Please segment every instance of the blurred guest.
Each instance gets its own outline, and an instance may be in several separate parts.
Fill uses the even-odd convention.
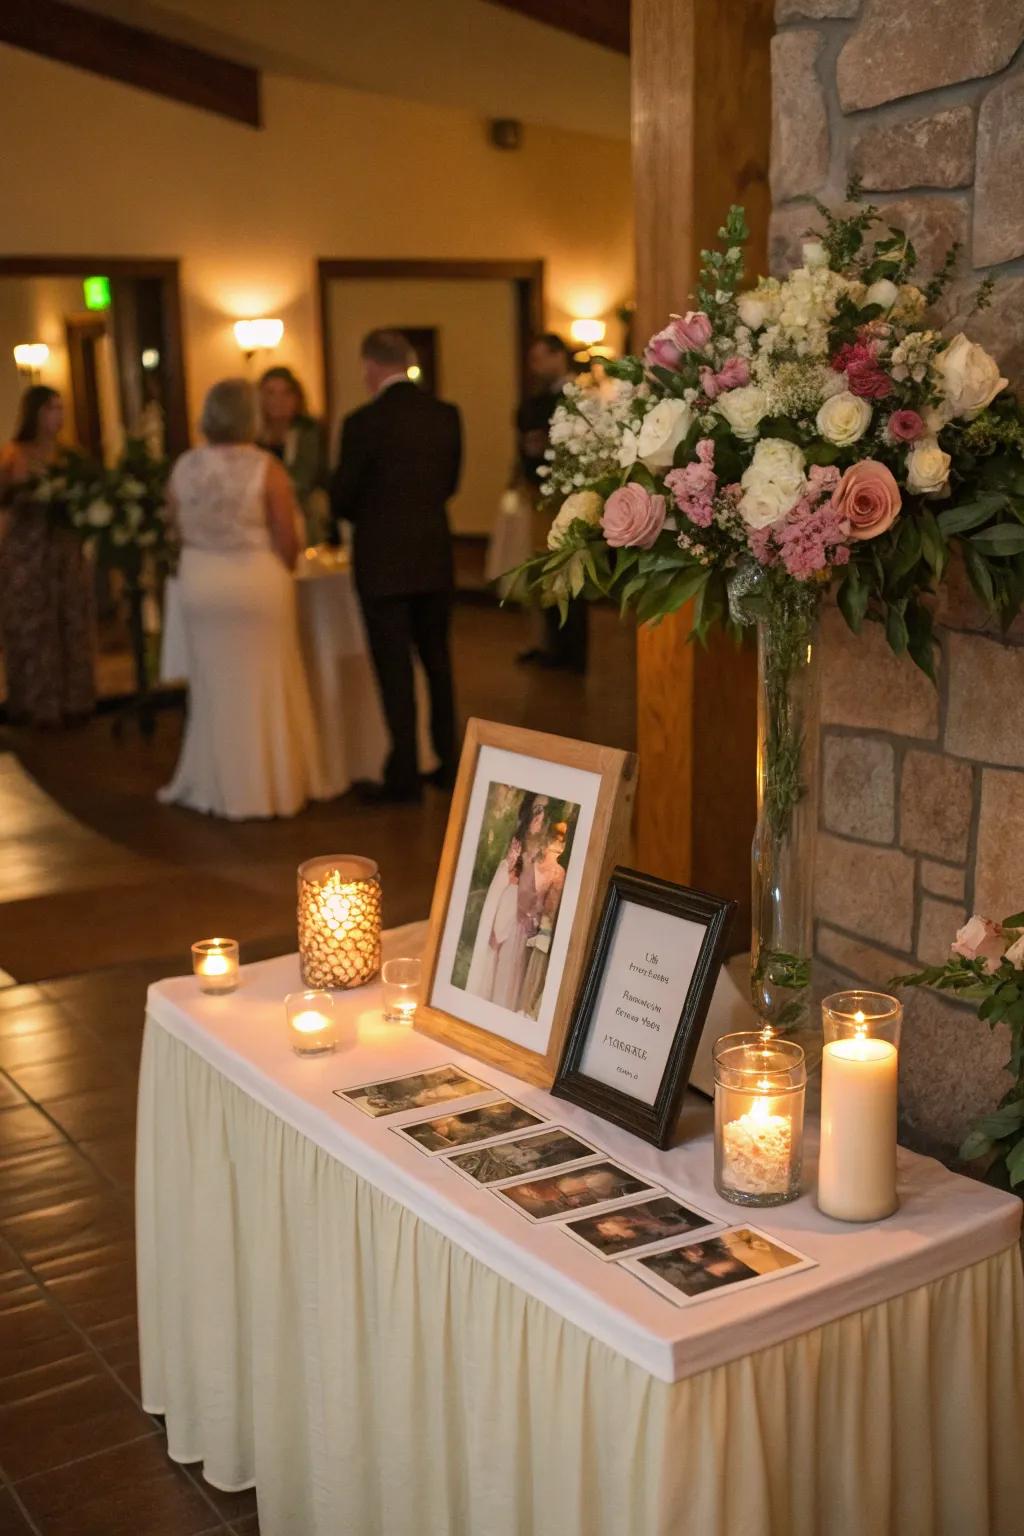
[[[259,383],[260,426],[257,444],[281,461],[288,472],[305,525],[306,544],[318,544],[327,537],[329,520],[325,493],[327,484],[326,446],[321,425],[308,411],[303,386],[290,368],[275,365],[264,372]]]
[[[556,333],[545,333],[534,338],[527,355],[527,365],[535,390],[521,402],[517,415],[521,472],[532,493],[536,509],[534,544],[539,551],[545,548],[551,518],[538,507],[543,480],[539,472],[544,465],[551,419],[572,372],[568,347]],[[587,604],[578,600],[570,603],[567,620],[561,625],[557,608],[543,609],[540,642],[517,657],[521,663],[568,670],[582,674],[586,671],[588,640]]]
[[[63,425],[63,403],[57,390],[37,384],[24,393],[14,438],[0,454],[0,628],[6,677],[8,719],[50,728],[85,718],[93,709],[95,698],[94,663],[95,644],[90,579],[79,538],[70,530],[56,526],[49,506],[33,499],[32,483],[56,462],[59,453],[58,438]]]
[[[289,477],[279,461],[255,445],[257,397],[245,379],[227,379],[213,386],[205,400],[200,424],[207,445],[186,452],[176,461],[169,484],[169,510],[183,544],[178,578],[189,659],[190,698],[186,733],[175,775],[159,798],[232,819],[294,815],[308,799],[325,797],[320,745],[300,650],[293,569],[299,548],[296,502]]]
[[[440,765],[430,779],[444,788],[453,785],[456,765],[455,714],[448,635],[453,581],[451,539],[445,504],[457,488],[461,462],[461,426],[458,408],[423,393],[406,375],[416,356],[407,339],[396,331],[377,330],[366,336],[361,349],[364,379],[372,400],[347,416],[342,424],[338,465],[331,484],[333,517],[349,521],[354,527],[354,571],[392,743],[382,786],[364,786],[365,798],[400,802],[420,799],[413,664],[413,649],[418,653],[429,682],[432,744]]]

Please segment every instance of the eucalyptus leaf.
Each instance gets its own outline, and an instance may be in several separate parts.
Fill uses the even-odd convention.
[[[985,529],[973,535],[970,540],[971,546],[985,554],[998,557],[1015,555],[1024,552],[1024,525],[1004,523]]]
[[[1007,502],[1007,497],[1002,494],[982,496],[973,501],[944,509],[938,515],[938,523],[943,535],[947,538],[970,531],[979,527],[1003,510]]]

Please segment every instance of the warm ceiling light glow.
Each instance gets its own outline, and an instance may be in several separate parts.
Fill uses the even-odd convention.
[[[30,370],[36,370],[42,368],[49,358],[50,348],[44,343],[25,343],[16,345],[13,350],[14,360],[18,368]]]
[[[262,317],[239,321],[234,324],[235,337],[240,349],[247,353],[276,347],[282,339],[284,326],[280,319]]]
[[[141,364],[144,370],[154,370],[158,368],[160,363],[160,354],[158,349],[154,348],[145,348],[141,354]]]
[[[575,342],[588,346],[593,346],[603,341],[606,333],[606,325],[604,321],[594,318],[581,318],[572,321],[570,328],[570,335]]]
[[[421,379],[422,373],[420,366],[417,364],[411,364],[406,371],[406,375],[410,381],[416,382]]]

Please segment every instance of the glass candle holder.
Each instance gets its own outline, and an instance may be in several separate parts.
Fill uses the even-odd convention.
[[[822,1004],[824,1042],[821,1089],[821,1143],[818,1180],[818,1206],[824,1214],[846,1221],[875,1221],[889,1216],[897,1209],[896,1176],[898,1097],[898,1058],[903,1009],[898,1000],[885,994],[853,989],[827,997]]]
[[[803,1049],[794,1042],[762,1031],[735,1033],[721,1037],[714,1047],[715,1107],[715,1185],[718,1193],[728,1201],[751,1208],[785,1204],[799,1196],[802,1170],[806,1066]]]
[[[194,972],[203,992],[213,994],[228,993],[236,989],[239,983],[239,946],[237,941],[227,938],[212,938],[196,942],[191,946]]]
[[[305,986],[318,989],[355,987],[372,979],[380,969],[381,949],[381,889],[377,864],[368,858],[346,855],[317,857],[302,864],[298,871],[298,933],[301,975]]]
[[[384,1017],[386,1021],[406,1025],[412,1025],[418,1004],[421,981],[421,961],[417,958],[397,958],[384,962],[381,973],[384,997]]]
[[[334,998],[326,991],[310,989],[289,994],[285,999],[285,1010],[289,1042],[296,1053],[303,1056],[320,1055],[335,1051],[338,1041],[338,1025]]]

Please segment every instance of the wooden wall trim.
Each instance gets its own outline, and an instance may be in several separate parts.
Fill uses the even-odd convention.
[[[261,127],[261,79],[255,68],[59,0],[4,0],[0,7],[0,41],[57,61],[222,116],[255,128]]]

